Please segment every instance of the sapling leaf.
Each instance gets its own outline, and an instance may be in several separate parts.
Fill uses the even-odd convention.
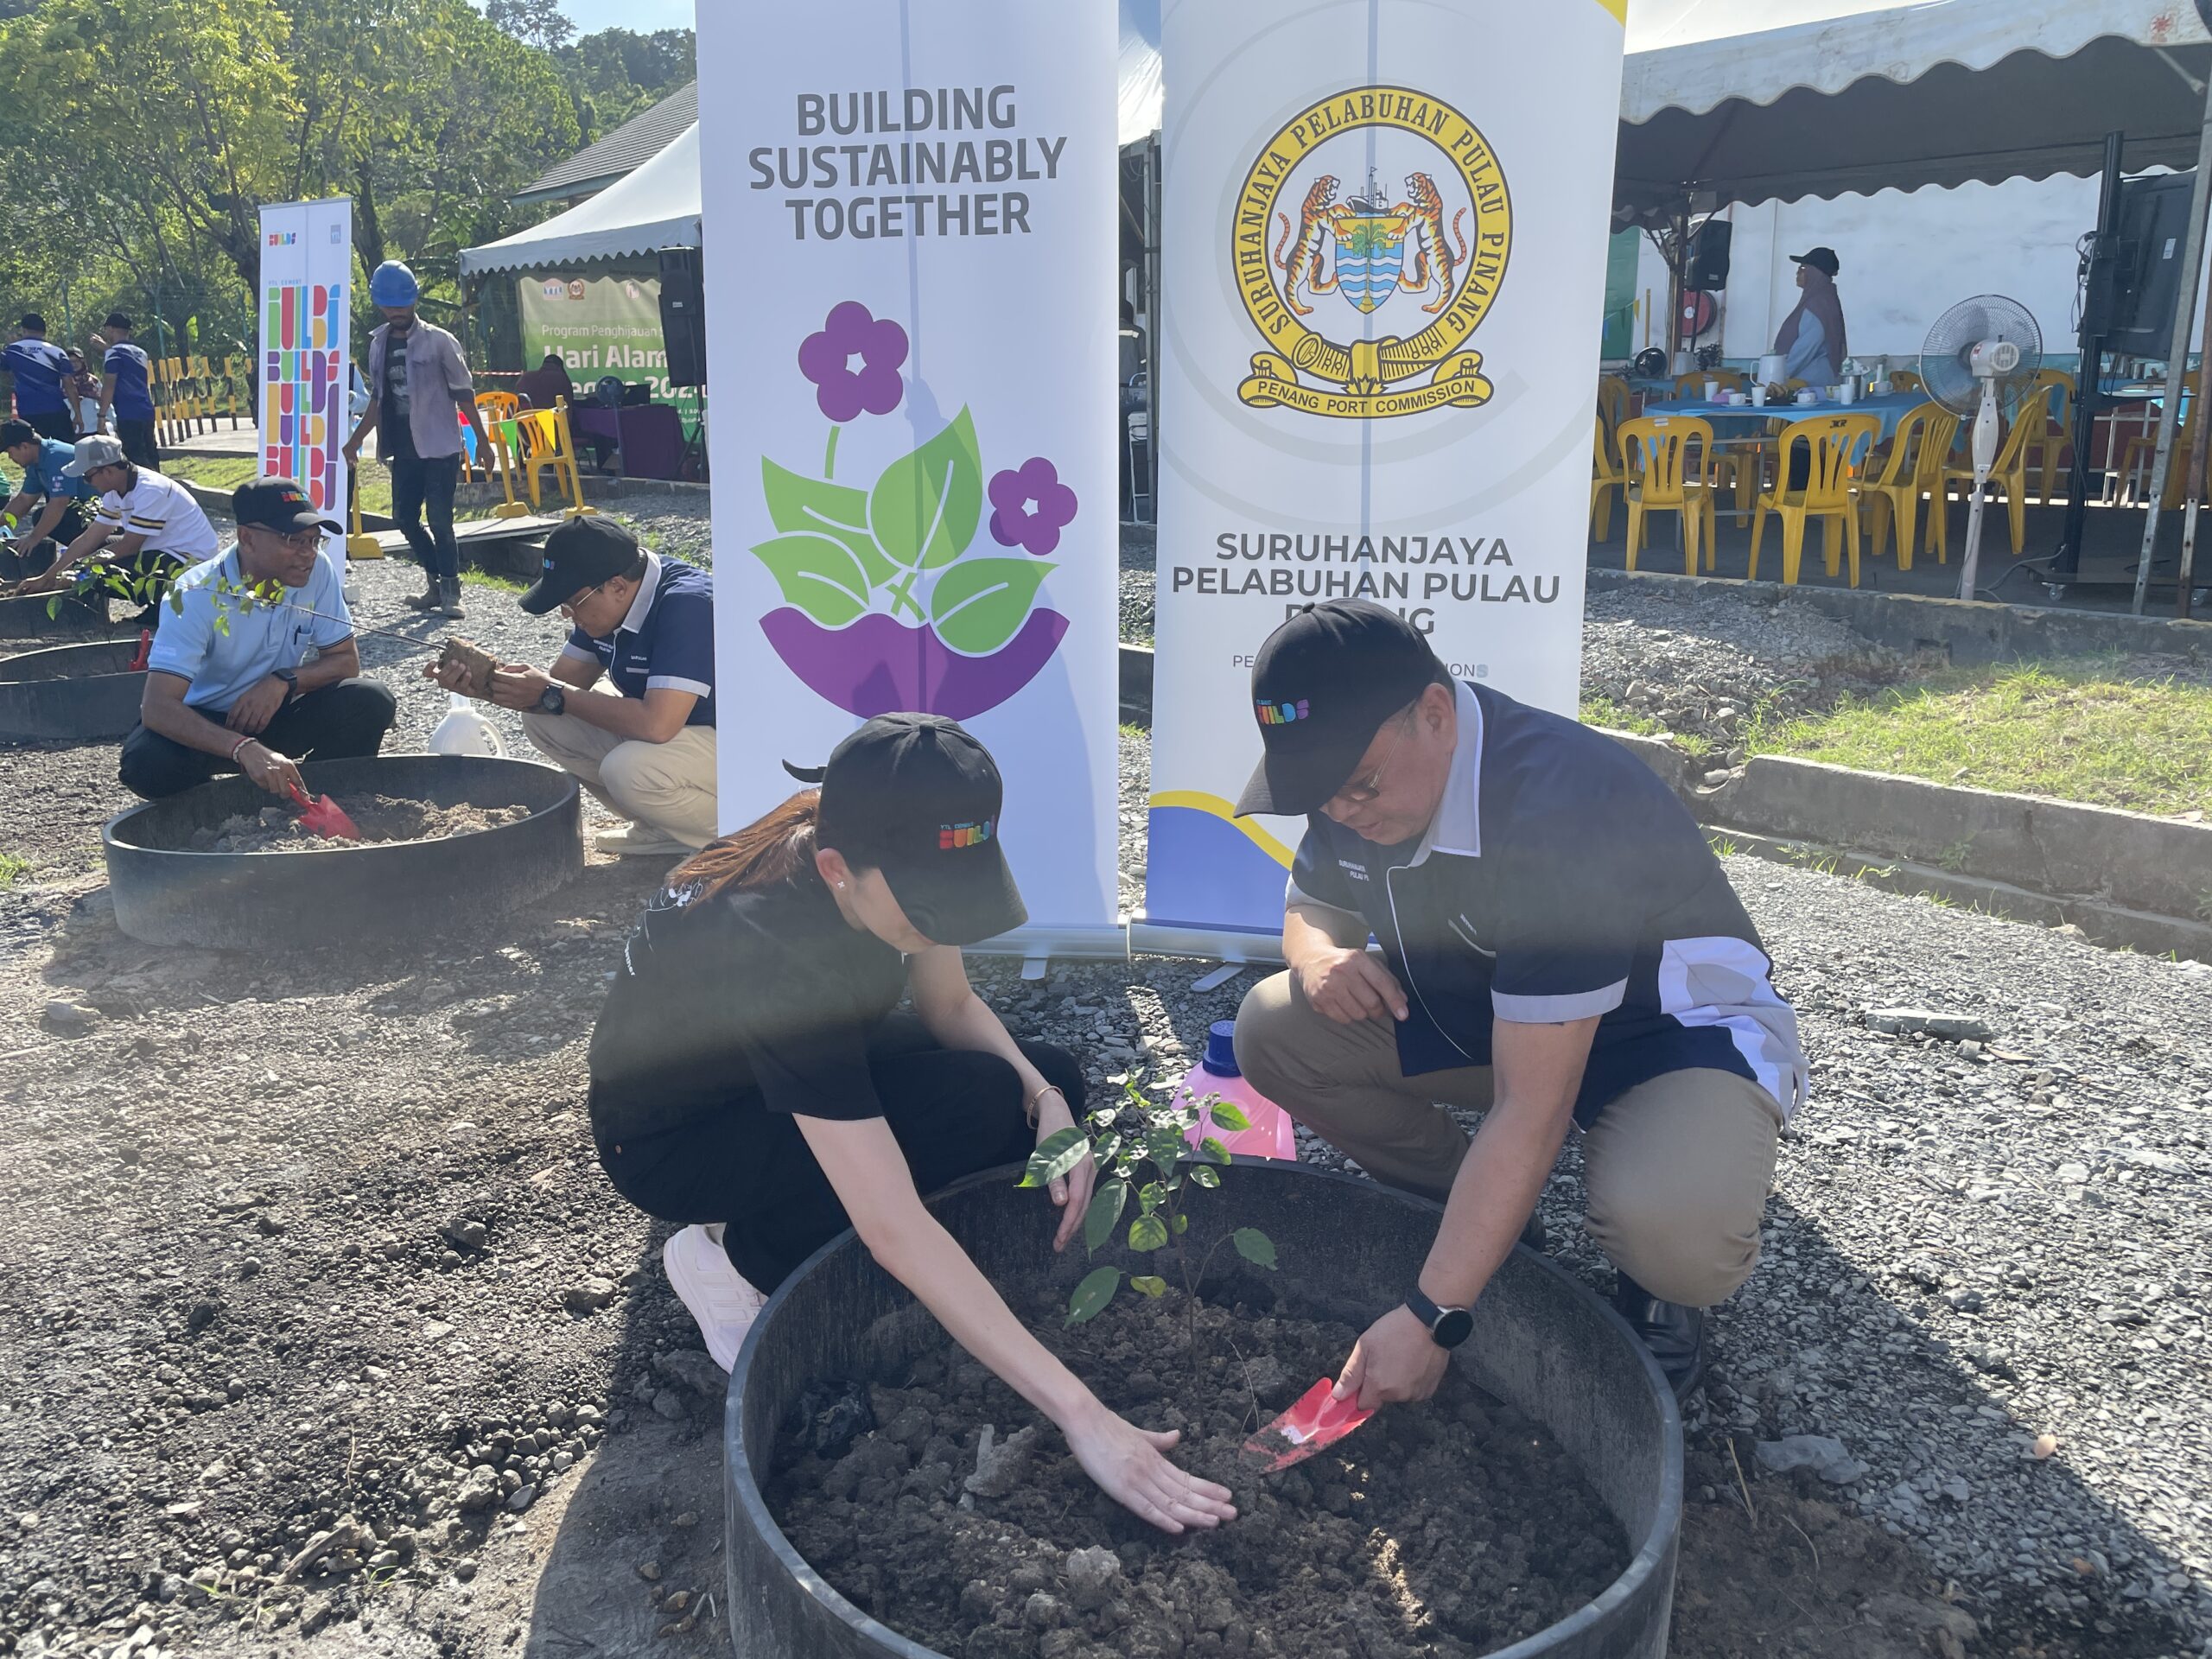
[[[1118,1287],[1122,1269],[1107,1266],[1093,1271],[1080,1281],[1071,1296],[1066,1324],[1072,1325],[1091,1319],[1108,1305]]]
[[[1131,1224],[1128,1234],[1128,1243],[1131,1249],[1140,1252],[1149,1252],[1164,1247],[1170,1240],[1166,1224],[1156,1215],[1142,1215]]]
[[[1274,1247],[1267,1235],[1252,1228],[1239,1228],[1232,1234],[1232,1240],[1240,1255],[1254,1264],[1274,1271],[1277,1264]]]
[[[1093,1150],[1094,1159],[1102,1169],[1105,1167],[1113,1160],[1122,1147],[1122,1137],[1117,1134],[1109,1134],[1095,1144]]]
[[[1077,1128],[1071,1127],[1058,1131],[1039,1144],[1018,1186],[1031,1187],[1045,1185],[1071,1172],[1090,1149],[1088,1138]]]
[[[1174,1234],[1179,1236],[1186,1232],[1189,1225],[1189,1217],[1179,1213],[1173,1217],[1172,1228]]]
[[[1223,1143],[1216,1138],[1207,1137],[1201,1141],[1198,1150],[1201,1157],[1212,1163],[1226,1166],[1231,1162],[1230,1155]]]
[[[1084,1228],[1087,1252],[1094,1252],[1109,1238],[1120,1220],[1128,1196],[1127,1182],[1110,1179],[1100,1185],[1086,1211]]]
[[[1242,1132],[1250,1128],[1251,1123],[1247,1115],[1232,1102],[1216,1096],[1210,1099],[1211,1118],[1214,1126],[1232,1132]]]
[[[1152,1128],[1146,1137],[1146,1154],[1156,1166],[1164,1170],[1172,1168],[1179,1159],[1184,1144],[1181,1135],[1171,1127]]]
[[[1142,1213],[1148,1216],[1159,1209],[1166,1198],[1166,1190],[1159,1181],[1154,1181],[1145,1185],[1139,1196]]]
[[[1133,1276],[1130,1281],[1131,1287],[1149,1298],[1157,1300],[1165,1294],[1168,1287],[1166,1281],[1160,1277],[1148,1275],[1145,1276]]]
[[[1217,1189],[1220,1185],[1219,1173],[1209,1165],[1197,1165],[1191,1169],[1191,1178],[1197,1185],[1208,1190]]]

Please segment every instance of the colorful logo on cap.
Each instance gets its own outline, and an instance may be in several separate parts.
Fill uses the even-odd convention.
[[[1308,700],[1300,700],[1295,702],[1263,702],[1255,703],[1255,709],[1259,721],[1262,726],[1282,726],[1311,717]]]
[[[945,825],[941,825],[938,843],[940,850],[950,850],[982,844],[993,839],[995,821],[986,820],[982,822]]]

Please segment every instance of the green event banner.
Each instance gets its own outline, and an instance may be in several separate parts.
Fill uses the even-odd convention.
[[[588,276],[574,272],[550,271],[529,274],[518,279],[524,365],[534,369],[550,351],[563,358],[582,395],[601,378],[611,375],[626,383],[649,385],[655,401],[673,403],[688,420],[696,417],[698,396],[696,388],[671,389],[667,380],[667,361],[660,315],[658,280],[653,277]]]

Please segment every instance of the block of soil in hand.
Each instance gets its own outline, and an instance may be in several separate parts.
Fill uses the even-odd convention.
[[[498,666],[498,659],[469,640],[450,636],[442,644],[439,662],[441,668],[458,668],[461,676],[460,689],[473,696],[487,697],[490,692],[492,674]]]

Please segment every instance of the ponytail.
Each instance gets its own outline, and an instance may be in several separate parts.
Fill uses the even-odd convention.
[[[741,891],[768,888],[813,873],[820,791],[811,788],[798,791],[752,824],[709,843],[681,865],[668,879],[671,888],[692,887],[696,898],[708,898],[731,887]]]

